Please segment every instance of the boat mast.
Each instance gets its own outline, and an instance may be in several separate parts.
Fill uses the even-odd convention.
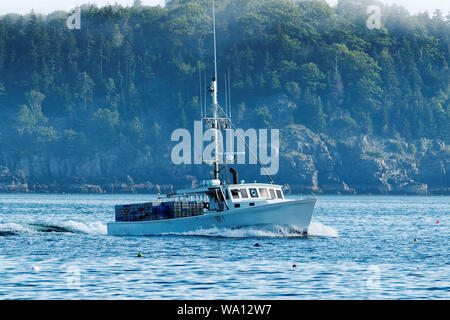
[[[213,118],[208,117],[206,106],[206,90],[205,93],[205,111],[203,119],[206,126],[214,130],[214,141],[215,145],[214,154],[214,179],[219,180],[219,140],[218,142],[219,134],[219,130],[228,129],[232,128],[236,129],[231,120],[231,109],[230,72],[228,68],[228,77],[224,79],[226,84],[229,83],[225,87],[225,91],[228,91],[227,112],[223,111],[218,102],[217,86],[217,57],[216,34],[215,5],[215,0],[212,0],[213,29],[214,43],[214,77],[210,86],[209,89],[212,98]],[[252,154],[249,146],[243,137],[239,134],[239,138],[246,146],[249,149],[250,155],[254,157],[261,168],[266,174],[271,183],[273,183],[272,177],[268,174],[256,155]],[[219,111],[222,113],[223,117],[219,115]]]
[[[207,127],[214,130],[214,179],[219,180],[219,173],[220,171],[219,166],[220,162],[219,153],[219,130],[228,129],[229,127],[229,120],[226,114],[221,115],[220,112],[224,113],[218,102],[218,98],[217,69],[217,56],[216,33],[215,8],[215,0],[211,1],[213,6],[212,11],[213,19],[214,53],[214,76],[208,90],[210,92],[212,99],[211,110],[212,108],[212,115],[208,115],[208,112],[205,110],[203,117],[204,122]],[[206,96],[205,98],[205,109],[206,107]]]
[[[219,159],[218,152],[219,154],[218,133],[219,128],[218,117],[218,111],[217,88],[217,59],[216,40],[216,36],[215,13],[215,0],[213,0],[213,6],[212,10],[213,14],[213,22],[214,44],[214,72],[215,70],[213,81],[213,92],[212,92],[214,112],[214,125],[215,133],[214,137],[215,145],[214,171],[214,179],[219,179]]]
[[[214,58],[215,74],[215,78],[217,82],[217,59],[216,40],[216,33],[215,14],[215,0],[213,0],[213,9],[212,7],[213,15],[213,24],[214,42]],[[215,102],[217,106],[217,94],[214,96],[216,97]],[[215,92],[216,94],[216,91]]]

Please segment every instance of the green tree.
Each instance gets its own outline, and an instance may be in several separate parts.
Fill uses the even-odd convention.
[[[302,123],[313,130],[320,132],[324,129],[326,124],[321,98],[311,93],[309,87],[305,92],[301,106],[299,116]]]
[[[272,116],[267,106],[266,106],[255,109],[255,113],[257,118],[257,122],[260,128],[270,127],[271,126],[272,118]]]
[[[300,83],[302,87],[311,91],[315,91],[318,89],[323,89],[325,86],[324,80],[325,76],[320,70],[318,66],[314,63],[309,63],[300,66],[299,70],[300,76]]]

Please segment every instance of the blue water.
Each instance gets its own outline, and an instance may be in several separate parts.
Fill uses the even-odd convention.
[[[135,195],[0,195],[0,299],[450,299],[450,257],[449,253],[450,225],[450,197],[337,196],[320,196],[314,215],[309,237],[305,237],[280,227],[227,230],[214,229],[186,234],[148,237],[111,237],[106,235],[106,222],[113,220],[113,206],[118,203],[149,201],[149,196]]]

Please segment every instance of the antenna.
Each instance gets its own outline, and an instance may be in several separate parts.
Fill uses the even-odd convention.
[[[206,85],[207,87],[206,76],[206,71],[204,74],[204,114],[206,118],[207,114],[207,90]]]
[[[203,96],[202,89],[202,83],[201,74],[200,65],[198,66],[199,76],[199,102],[201,113],[201,118],[203,118],[203,103],[202,94]]]
[[[225,91],[225,112],[227,115],[228,107],[228,101],[227,96],[228,92],[227,87],[227,76],[225,73],[224,77],[225,79],[224,83]]]
[[[229,106],[228,111],[229,109],[229,117],[231,120],[231,91],[230,87],[231,89],[230,82],[230,71],[228,67],[228,102]]]

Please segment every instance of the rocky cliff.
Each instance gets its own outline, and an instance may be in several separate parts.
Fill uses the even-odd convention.
[[[317,135],[303,127],[293,126],[287,128],[284,132],[288,142],[285,146],[283,154],[284,161],[287,165],[283,167],[284,174],[293,173],[296,183],[291,185],[293,190],[304,192],[340,194],[352,193],[357,194],[449,194],[450,178],[450,150],[443,142],[422,139],[415,144],[406,142],[402,140],[385,140],[361,136],[349,138],[344,141],[338,141]]]
[[[415,195],[438,194],[450,195],[450,149],[442,141],[423,139],[409,143],[402,140],[386,140],[362,135],[339,140],[335,140],[323,135],[319,135],[302,126],[295,125],[284,128],[281,132],[280,172],[274,178],[277,183],[284,184],[289,192],[308,194],[404,194]],[[113,152],[106,154],[96,154],[91,157],[82,158],[65,155],[61,158],[33,155],[18,157],[4,153],[0,153],[0,192],[55,192],[78,193],[165,193],[179,187],[194,186],[198,183],[195,177],[208,175],[207,169],[193,166],[172,166],[169,156],[170,152],[150,152],[121,159]],[[250,180],[256,179],[261,180],[254,170],[250,169],[240,173],[240,177]]]

